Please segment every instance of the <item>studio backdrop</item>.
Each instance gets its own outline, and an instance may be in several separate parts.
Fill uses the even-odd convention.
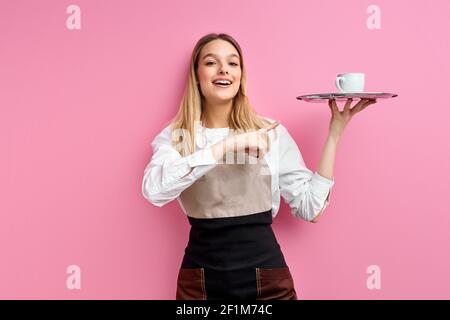
[[[310,103],[295,98],[303,94],[336,91],[334,80],[338,73],[365,72],[365,91],[397,93],[398,97],[382,100],[354,116],[338,145],[330,202],[318,224],[295,219],[284,199],[272,226],[291,270],[299,299],[441,299],[450,297],[450,209],[448,204],[450,173],[450,103],[447,93],[450,87],[449,1],[363,0],[325,1],[204,1],[84,0],[70,1],[44,0],[38,1],[0,0],[0,299],[175,299],[176,277],[189,234],[189,223],[176,200],[157,208],[143,197],[141,188],[144,169],[152,157],[151,141],[177,113],[186,83],[190,56],[195,43],[208,32],[231,34],[241,45],[247,70],[248,97],[256,113],[281,121],[296,142],[308,168],[315,172],[326,137],[331,113],[326,103]]]

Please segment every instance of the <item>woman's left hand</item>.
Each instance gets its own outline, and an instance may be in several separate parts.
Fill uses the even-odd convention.
[[[329,134],[339,138],[342,135],[343,131],[350,120],[355,114],[363,110],[368,106],[377,102],[376,99],[361,99],[354,107],[350,108],[352,98],[350,98],[346,101],[343,112],[340,112],[335,99],[329,99],[328,102],[332,115],[330,122],[329,130]]]

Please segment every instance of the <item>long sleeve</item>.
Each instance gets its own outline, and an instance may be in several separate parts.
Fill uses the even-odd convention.
[[[144,171],[144,175],[142,185],[142,192],[144,197],[153,204],[159,207],[175,199],[187,188],[207,172],[215,167],[218,163],[214,157],[210,146],[197,151],[190,155],[183,157],[176,149],[172,147],[170,139],[171,135],[167,126],[159,135],[157,135],[151,144],[153,151],[153,156]]]
[[[280,135],[279,153],[280,158],[279,167],[279,175],[280,193],[291,209],[291,213],[296,217],[307,221],[311,221],[325,209],[329,202],[331,191],[334,181],[324,177],[315,172],[314,173],[307,168],[297,145],[284,126],[280,125],[281,137]]]

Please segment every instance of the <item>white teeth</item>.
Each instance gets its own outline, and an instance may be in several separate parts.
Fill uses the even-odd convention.
[[[230,85],[232,83],[228,81],[217,80],[219,81],[215,81],[214,84],[226,85]]]

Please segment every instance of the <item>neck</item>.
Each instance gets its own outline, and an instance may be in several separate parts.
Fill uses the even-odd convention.
[[[233,99],[222,104],[218,104],[204,103],[204,105],[201,117],[202,122],[204,127],[211,128],[222,128],[229,127],[229,121],[233,105]]]

